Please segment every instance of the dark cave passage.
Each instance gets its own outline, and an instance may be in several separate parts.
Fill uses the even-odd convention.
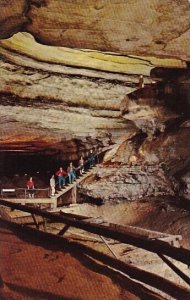
[[[12,151],[8,152],[0,152],[0,183],[6,187],[12,186],[17,187],[25,187],[26,182],[29,177],[33,176],[37,188],[49,186],[49,180],[52,174],[54,174],[61,167],[66,170],[68,166],[70,161],[64,161],[57,159],[56,155],[49,155],[42,153],[35,152],[37,153],[17,152]],[[78,161],[74,161],[75,166]]]

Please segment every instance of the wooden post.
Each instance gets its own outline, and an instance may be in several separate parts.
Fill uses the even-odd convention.
[[[77,184],[74,184],[73,189],[71,191],[71,202],[72,204],[76,204],[77,202]]]
[[[47,219],[43,217],[43,229],[45,233],[47,230]]]
[[[53,201],[53,202],[50,206],[52,210],[56,210],[57,208],[57,198],[52,199]]]
[[[110,246],[103,236],[100,235],[100,237],[105,244],[113,255],[114,257],[118,258],[118,257],[115,253],[111,248]]]
[[[36,225],[36,228],[39,229],[39,224],[34,214],[31,214],[35,225]]]
[[[60,234],[60,236],[65,234],[65,233],[69,228],[70,226],[69,225],[65,225],[58,233],[59,236]]]
[[[23,206],[19,204],[3,200],[0,200],[1,205],[10,207],[14,209],[17,209],[39,215],[45,217],[50,220],[66,224],[67,225],[84,230],[106,237],[128,244],[147,250],[154,253],[161,254],[168,256],[189,265],[190,257],[190,250],[183,248],[177,248],[170,245],[166,242],[157,239],[153,240],[149,240],[149,239],[139,235],[138,236],[130,230],[128,230],[128,226],[123,226],[116,224],[107,223],[97,224],[91,223],[86,220],[79,220],[61,215],[59,215],[28,206]]]

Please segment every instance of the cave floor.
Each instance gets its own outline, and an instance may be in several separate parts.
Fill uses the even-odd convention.
[[[143,286],[137,284],[127,278],[123,278],[113,272],[104,266],[100,266],[95,262],[84,260],[83,256],[80,252],[73,255],[72,253],[59,250],[53,244],[45,244],[37,238],[20,236],[9,228],[1,226],[0,235],[2,256],[0,258],[1,274],[4,286],[1,290],[2,299],[96,299],[175,299],[164,294],[156,295],[157,291],[153,289],[151,292]],[[183,247],[190,249],[190,216],[188,211],[173,204],[170,199],[158,199],[144,199],[140,201],[127,202],[122,202],[115,204],[111,204],[107,203],[100,206],[85,203],[69,207],[63,209],[62,211],[95,217],[100,217],[109,222],[125,225],[131,225],[138,226],[158,231],[174,234],[181,234],[183,238],[181,243]],[[181,286],[186,289],[189,288],[175,273],[154,254],[134,247],[130,245],[123,244],[113,241],[109,241],[111,249],[116,253],[120,260],[149,272],[157,274]],[[91,234],[78,229],[70,228],[65,236],[72,241],[84,244],[106,254],[113,255],[97,235]],[[48,225],[48,232],[57,233],[63,224],[53,223]],[[190,272],[185,264],[175,262],[175,265],[182,270],[185,274],[190,276]],[[143,293],[145,298],[141,298]]]

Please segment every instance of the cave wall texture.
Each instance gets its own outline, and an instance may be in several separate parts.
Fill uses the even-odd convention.
[[[89,180],[88,185],[81,188],[81,193],[97,199],[101,196],[104,200],[125,199],[135,199],[147,196],[169,195],[173,196],[185,193],[187,199],[190,196],[182,184],[189,181],[189,152],[190,131],[189,127],[190,93],[189,87],[190,79],[188,66],[190,58],[190,4],[184,0],[106,1],[32,0],[0,0],[0,151],[13,151],[54,153],[62,160],[71,160],[78,159],[79,155],[86,155],[89,149],[110,150],[105,157],[105,165]],[[146,87],[142,93],[137,92],[139,73],[144,75]],[[162,75],[152,76],[158,83],[153,86],[151,76],[158,67],[168,74],[164,79]],[[127,166],[132,156],[137,156],[137,164],[130,171]]]
[[[0,0],[1,7],[0,18],[1,29],[0,38],[8,38],[14,33],[20,31],[25,31],[31,33],[39,41],[44,44],[80,48],[95,49],[103,51],[107,51],[118,52],[126,55],[131,54],[140,55],[138,54],[177,56],[187,60],[189,59],[190,55],[189,43],[190,39],[190,9],[188,0],[143,0],[113,1],[107,0],[90,0],[86,1],[80,0],[75,1],[65,0]]]

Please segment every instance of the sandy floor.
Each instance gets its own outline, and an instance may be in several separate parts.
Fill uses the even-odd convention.
[[[15,232],[1,223],[0,236],[1,253],[0,257],[1,279],[1,287],[0,291],[1,299],[8,299],[6,300],[17,299],[61,299],[65,300],[69,299],[76,300],[88,299],[92,300],[107,299],[111,300],[124,299],[164,299],[150,293],[146,289],[131,280],[124,277],[102,265],[100,265],[77,252],[77,248],[74,252],[62,251],[58,244],[50,245],[50,243],[42,241],[37,237],[33,236],[27,237],[26,234]]]
[[[62,245],[51,241],[44,240],[40,237],[33,234],[16,230],[2,223],[0,231],[0,254],[1,284],[0,293],[1,299],[11,300],[12,299],[48,299],[97,300],[102,299],[115,300],[142,299],[146,300],[151,299],[173,299],[186,300],[190,299],[190,290],[188,294],[187,285],[184,285],[184,291],[175,298],[169,296],[165,297],[166,294],[156,295],[157,291],[152,292],[140,284],[111,269],[81,252],[77,246],[74,249],[66,244]],[[96,207],[98,206],[86,204],[79,205],[65,210],[65,211],[104,218],[106,221],[123,224],[130,224],[176,234],[182,234],[183,238],[183,244],[186,248],[190,248],[189,233],[190,235],[190,219],[188,211],[172,207],[168,204],[150,202],[136,203],[134,202],[127,205],[122,203],[118,205]],[[175,284],[181,284],[177,277],[173,276],[166,266],[161,268],[161,262],[152,255],[150,256],[137,249],[129,245],[123,245],[116,243],[111,243],[111,247],[115,252],[123,261],[148,271],[153,272],[157,269],[158,273],[162,272],[169,280],[174,279]],[[102,242],[98,236],[71,229],[67,234],[74,240],[87,245],[97,250],[112,256],[110,252]],[[51,224],[51,231],[56,232],[59,228],[59,224]]]

